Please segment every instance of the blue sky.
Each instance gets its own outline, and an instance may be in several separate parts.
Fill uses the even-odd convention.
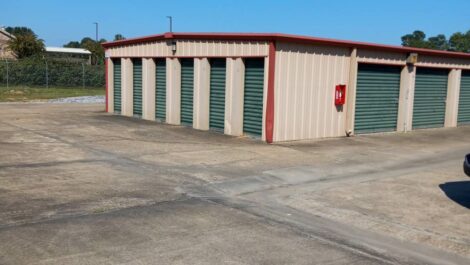
[[[308,35],[312,36],[400,45],[400,36],[420,28],[429,36],[441,33],[448,35],[457,31],[466,31],[470,29],[470,0],[464,0],[291,0],[279,1],[273,0],[165,0],[82,0],[78,1],[50,0],[16,0],[12,1],[2,0],[1,8],[0,26],[29,26],[50,46],[60,46],[71,40],[79,40],[86,36],[94,37],[95,33],[93,22],[100,22],[100,38],[112,39],[115,33],[120,33],[127,37],[133,37],[154,34],[168,31],[167,15],[174,16],[174,31],[185,32],[275,32]]]

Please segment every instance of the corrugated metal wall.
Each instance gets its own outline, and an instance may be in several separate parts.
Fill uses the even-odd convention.
[[[338,84],[348,84],[349,72],[350,53],[349,49],[332,47],[283,43],[277,43],[277,49],[275,83],[275,108],[274,141],[285,141],[340,136],[344,135],[345,121],[344,112],[338,111],[334,104],[334,87]]]
[[[406,63],[406,59],[407,55],[405,54],[395,53],[391,53],[380,51],[365,50],[359,49],[357,53],[357,58],[358,62],[363,63],[379,64],[394,65],[405,65]]]
[[[423,55],[419,55],[418,58],[418,63],[416,63],[416,67],[420,67],[449,68],[447,69],[456,68],[465,69],[470,70],[470,59],[448,58],[435,56]]]
[[[226,41],[206,40],[177,40],[177,50],[175,54],[171,51],[170,42],[164,41],[159,41],[148,43],[128,45],[121,47],[112,47],[107,50],[108,57],[139,57],[170,56],[189,56],[193,57],[206,56],[267,56],[269,49],[269,43],[265,41],[255,42]]]

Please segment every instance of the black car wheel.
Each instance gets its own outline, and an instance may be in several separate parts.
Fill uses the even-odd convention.
[[[464,171],[466,175],[470,177],[470,154],[467,154],[465,157],[464,163],[463,166]]]

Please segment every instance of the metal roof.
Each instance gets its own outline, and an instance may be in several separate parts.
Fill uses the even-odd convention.
[[[174,33],[166,32],[168,33],[147,36],[122,40],[111,42],[107,42],[102,44],[104,48],[116,47],[149,42],[160,40],[183,39],[225,40],[246,41],[281,41],[308,44],[320,44],[352,48],[360,48],[385,51],[407,53],[413,52],[421,54],[470,59],[470,53],[455,52],[436,50],[409,47],[379,44],[351,41],[296,35],[276,33]]]
[[[89,55],[93,54],[89,51],[85,49],[79,48],[73,48],[55,47],[47,47],[45,48],[46,52],[53,52],[62,53],[79,54],[83,54]]]

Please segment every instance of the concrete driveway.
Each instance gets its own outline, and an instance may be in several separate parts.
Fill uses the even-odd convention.
[[[101,105],[65,104],[0,104],[0,264],[470,264],[470,180],[462,172],[462,157],[470,148],[470,127],[421,131],[405,134],[390,134],[268,145],[257,141],[106,114]]]

